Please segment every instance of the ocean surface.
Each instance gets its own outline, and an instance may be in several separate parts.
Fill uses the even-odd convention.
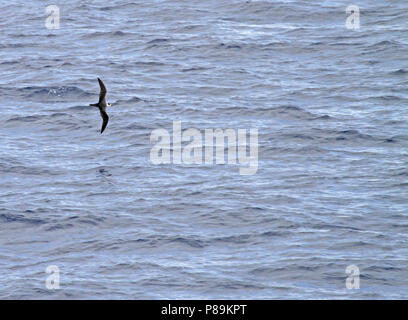
[[[56,1],[49,3],[38,1],[0,1],[0,237],[0,299],[408,299],[408,4],[407,0],[309,1],[180,0],[176,1]],[[258,171],[252,175],[240,175],[241,164],[153,164],[150,157],[152,132],[158,128],[173,132],[173,121],[181,121],[182,129],[258,129]],[[106,83],[110,122],[102,135],[99,111],[88,104],[98,102],[98,76]],[[360,30],[346,28],[346,7],[353,4],[360,7]],[[46,5],[54,4],[60,8],[60,29],[46,28]],[[358,268],[352,283],[360,288],[348,289],[346,267]],[[48,266],[56,266],[60,273],[46,273]],[[54,274],[54,289],[46,285]]]

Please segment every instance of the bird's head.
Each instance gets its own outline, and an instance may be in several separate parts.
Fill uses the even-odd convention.
[[[113,105],[111,103],[107,103],[108,108],[109,107]]]

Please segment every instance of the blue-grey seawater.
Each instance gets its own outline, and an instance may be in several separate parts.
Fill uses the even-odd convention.
[[[406,0],[315,1],[171,0],[55,1],[51,3],[38,0],[28,2],[0,1],[0,231],[0,299],[344,299],[407,299],[408,293],[408,4]],[[182,128],[259,129],[259,166],[256,175],[239,175],[240,165],[154,164],[150,161],[151,132],[161,127],[171,132],[173,121],[182,121]],[[107,85],[110,121],[104,133],[100,134],[101,120],[98,110],[87,105],[97,102],[99,90],[97,76]],[[360,30],[346,28],[346,7],[352,3],[360,7]],[[52,3],[60,8],[60,29],[46,29],[46,7]],[[52,264],[60,269],[60,290],[46,288],[46,268]],[[348,289],[346,268],[352,264],[360,268],[359,289]]]

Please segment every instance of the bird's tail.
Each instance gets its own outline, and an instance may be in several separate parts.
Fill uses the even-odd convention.
[[[98,104],[92,104],[88,105],[91,106],[98,107]]]

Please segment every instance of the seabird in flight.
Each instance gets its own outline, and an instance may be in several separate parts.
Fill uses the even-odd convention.
[[[98,80],[100,87],[99,101],[95,104],[90,104],[90,106],[98,107],[100,112],[100,114],[103,120],[101,131],[101,135],[102,134],[108,124],[109,118],[108,114],[106,112],[106,108],[111,105],[110,103],[106,103],[106,101],[105,97],[107,92],[106,88],[104,84],[100,78],[98,78]]]

